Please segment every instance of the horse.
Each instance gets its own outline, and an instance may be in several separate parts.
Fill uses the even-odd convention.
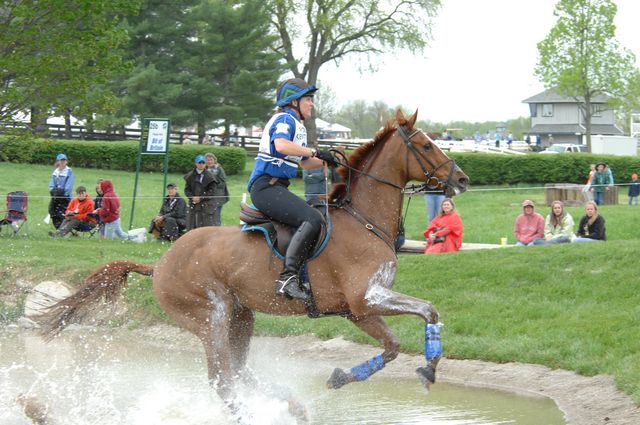
[[[329,388],[338,388],[351,382],[364,380],[398,356],[400,343],[382,317],[409,314],[420,316],[427,324],[436,324],[440,317],[431,302],[398,293],[392,290],[396,272],[396,254],[393,241],[399,231],[404,189],[409,181],[421,181],[421,191],[441,186],[449,197],[465,191],[469,180],[460,168],[422,131],[414,128],[417,111],[407,119],[400,110],[368,143],[356,149],[338,169],[344,181],[334,187],[329,197],[333,207],[329,212],[333,230],[327,247],[307,265],[315,306],[319,315],[340,314],[383,345],[383,353],[345,372],[337,368],[326,383]],[[245,367],[256,311],[272,315],[302,315],[308,312],[303,302],[276,296],[274,283],[281,267],[280,260],[271,254],[263,237],[256,232],[242,232],[238,226],[196,228],[178,239],[153,266],[118,260],[102,266],[86,279],[75,294],[53,306],[49,314],[50,321],[43,332],[51,339],[68,324],[81,318],[90,305],[105,297],[112,300],[125,285],[130,271],[153,276],[153,292],[160,306],[178,325],[196,335],[203,344],[206,356],[209,382],[230,408],[234,409],[234,385],[237,379],[251,379]],[[427,359],[429,368],[418,373],[434,383],[437,358]],[[289,411],[300,413],[301,405],[289,398]]]

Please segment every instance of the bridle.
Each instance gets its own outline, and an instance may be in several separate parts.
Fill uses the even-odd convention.
[[[372,152],[360,171],[350,166],[344,154],[338,151],[333,151],[343,157],[345,161],[340,164],[348,169],[346,187],[347,193],[335,207],[343,209],[355,218],[369,230],[382,240],[395,252],[394,238],[384,229],[352,205],[351,188],[352,172],[371,179],[399,190],[404,193],[409,188],[412,194],[424,193],[429,190],[434,190],[440,187],[445,188],[450,185],[454,174],[459,169],[453,159],[448,159],[436,165],[416,148],[411,141],[414,136],[421,133],[428,139],[429,143],[423,148],[428,152],[434,142],[419,129],[414,129],[410,134],[403,125],[399,125],[395,128],[407,148],[406,159],[406,169],[408,169],[410,152],[421,168],[425,178],[424,184],[407,188],[366,172],[377,152]],[[436,171],[447,164],[451,164],[447,178],[443,181],[435,176]],[[383,140],[378,146],[384,145]]]

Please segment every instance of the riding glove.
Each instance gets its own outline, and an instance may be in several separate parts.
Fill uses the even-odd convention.
[[[331,167],[338,167],[340,164],[337,159],[333,156],[329,150],[320,150],[320,149],[316,151],[315,157],[325,162]]]

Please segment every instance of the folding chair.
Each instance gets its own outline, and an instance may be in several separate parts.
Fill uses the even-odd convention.
[[[28,203],[28,197],[26,192],[22,191],[17,191],[15,192],[8,192],[6,199],[6,210],[0,210],[0,213],[6,213],[4,219],[0,220],[0,231],[5,226],[12,227],[13,235],[17,235],[24,226],[27,234],[27,226],[26,228],[27,218],[26,214]]]

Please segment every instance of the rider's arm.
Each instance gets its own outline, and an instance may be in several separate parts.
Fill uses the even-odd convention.
[[[308,147],[298,145],[284,138],[277,138],[273,141],[276,150],[280,153],[287,155],[300,156],[309,158],[301,161],[300,165],[306,169],[314,169],[322,167],[323,162],[317,158],[312,157],[315,151]]]

